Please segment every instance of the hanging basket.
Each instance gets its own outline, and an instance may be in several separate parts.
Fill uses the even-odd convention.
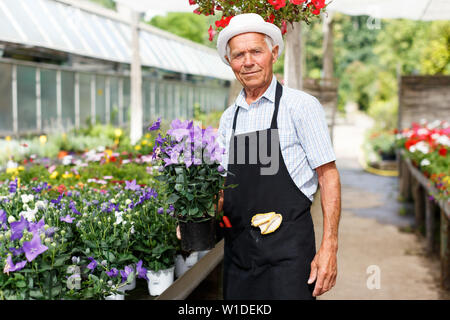
[[[215,220],[212,216],[210,219],[204,220],[200,222],[189,222],[179,221],[179,224],[181,236],[181,247],[183,251],[200,251],[212,249],[215,245],[215,241],[216,237],[215,232]]]

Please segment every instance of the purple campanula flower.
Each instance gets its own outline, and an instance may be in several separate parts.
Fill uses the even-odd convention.
[[[161,206],[159,209],[158,207],[157,213],[159,214],[163,214],[164,212],[164,210]]]
[[[7,228],[6,226],[7,218],[6,212],[2,209],[0,209],[0,226],[4,226],[2,227]]]
[[[93,271],[97,266],[98,264],[96,260],[92,257],[88,257],[88,258],[91,262],[87,265],[87,268]]]
[[[143,263],[141,259],[136,265],[136,271],[139,278],[143,279],[148,280],[147,275],[147,269],[143,267],[142,266]]]
[[[121,270],[120,272],[122,279],[122,283],[126,281],[128,277],[133,271],[133,269],[131,267],[127,266],[123,269],[125,270]]]
[[[46,237],[53,237],[53,236],[55,233],[55,228],[53,227],[49,227],[51,228],[48,228],[45,232]]]
[[[160,116],[156,122],[152,124],[152,126],[148,128],[149,131],[153,131],[161,129],[160,128],[161,119]]]
[[[58,199],[54,200],[56,199],[52,199],[51,202],[52,203],[56,204],[60,204],[61,200],[63,196],[62,192],[58,197]]]
[[[13,256],[17,256],[23,253],[24,253],[23,249],[21,246],[19,249],[13,248],[15,247],[10,247],[9,249],[11,253],[12,251]]]
[[[65,217],[60,217],[60,221],[62,221],[68,223],[72,223],[75,218],[71,217],[70,215],[66,215]]]
[[[17,271],[23,269],[27,262],[26,260],[19,262],[16,264],[13,263],[11,256],[8,256],[7,261],[6,259],[6,264],[4,268],[4,273],[7,273],[9,276],[9,272],[12,272]]]
[[[106,271],[106,274],[110,277],[114,277],[118,276],[119,272],[118,269],[114,268],[113,267],[110,271]]]
[[[17,184],[18,179],[16,178],[15,180],[10,182],[9,185],[9,193],[15,193],[17,189],[18,183]]]
[[[38,232],[43,230],[45,224],[44,219],[45,218],[41,218],[41,220],[39,222],[35,223],[29,223],[28,230],[29,231],[35,233],[33,232]]]
[[[224,171],[224,167],[221,165],[219,165],[217,169],[219,171],[217,172],[221,172],[220,173]]]
[[[24,242],[23,244],[23,248],[26,257],[29,262],[33,261],[38,255],[44,252],[48,249],[48,247],[44,245],[42,245],[40,237],[38,233],[39,232],[35,232],[31,241]]]
[[[29,223],[22,215],[20,221],[13,222],[10,224],[12,235],[11,234],[11,238],[12,242],[14,240],[21,239],[23,235],[23,230],[28,227]]]
[[[140,186],[136,184],[136,179],[132,180],[134,181],[125,181],[126,183],[125,191],[126,190],[136,191],[140,189]]]

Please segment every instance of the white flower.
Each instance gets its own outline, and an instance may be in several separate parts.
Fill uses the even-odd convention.
[[[11,223],[16,221],[15,217],[13,216],[9,216],[8,219],[8,223],[11,224]]]
[[[427,125],[428,129],[430,129],[431,130],[436,128],[440,126],[441,122],[440,120],[436,120],[431,123]]]
[[[11,160],[10,159],[7,163],[7,166],[5,167],[10,168],[16,168],[18,167],[18,163]]]
[[[115,220],[114,225],[117,225],[123,222],[123,217],[122,219],[123,212],[115,212],[116,222]]]
[[[65,156],[62,160],[62,164],[64,165],[68,165],[71,164],[72,160],[72,156],[70,155]]]
[[[23,211],[18,214],[23,217],[30,222],[35,221],[35,215],[37,211],[37,208],[36,208],[33,210],[29,209],[27,211]]]
[[[424,154],[428,154],[429,152],[429,146],[426,142],[422,141],[421,141],[416,144],[415,145],[417,151],[419,151]]]
[[[126,205],[129,205],[132,201],[129,199],[128,198],[125,202]]]
[[[35,207],[36,208],[45,210],[46,208],[46,203],[43,201],[40,200],[36,202]]]
[[[427,166],[431,164],[429,160],[427,159],[423,159],[420,163],[421,166]]]
[[[132,226],[130,230],[130,233],[133,234],[135,233],[134,226]]]
[[[413,145],[409,147],[409,151],[413,153],[413,151],[414,153],[417,149],[415,145]]]
[[[417,134],[420,135],[427,135],[429,132],[429,130],[425,128],[421,128],[417,130]]]
[[[446,135],[442,135],[437,139],[436,140],[437,143],[442,145],[445,146],[450,146],[450,138]]]
[[[34,200],[34,196],[30,194],[28,195],[21,195],[22,202],[25,204],[29,202]]]

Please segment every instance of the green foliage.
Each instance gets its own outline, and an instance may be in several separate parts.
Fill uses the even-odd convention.
[[[207,31],[209,27],[209,25],[213,23],[214,18],[190,13],[180,12],[170,12],[165,16],[154,16],[148,23],[154,26],[195,42],[214,48],[215,48],[215,43],[208,40],[209,36]]]

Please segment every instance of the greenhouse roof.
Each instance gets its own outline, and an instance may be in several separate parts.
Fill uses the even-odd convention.
[[[115,11],[93,6],[80,5],[71,0],[0,0],[0,41],[15,43],[46,48],[104,60],[131,64],[132,56],[132,35],[131,28],[127,21]],[[174,35],[141,22],[140,27],[140,45],[142,65],[186,74],[190,74],[229,80],[235,79],[231,69],[222,62],[215,50]]]
[[[405,19],[430,21],[435,20],[450,20],[450,0],[357,0],[333,0],[328,2],[327,10],[341,12],[350,15],[368,15],[377,18],[401,18]]]

